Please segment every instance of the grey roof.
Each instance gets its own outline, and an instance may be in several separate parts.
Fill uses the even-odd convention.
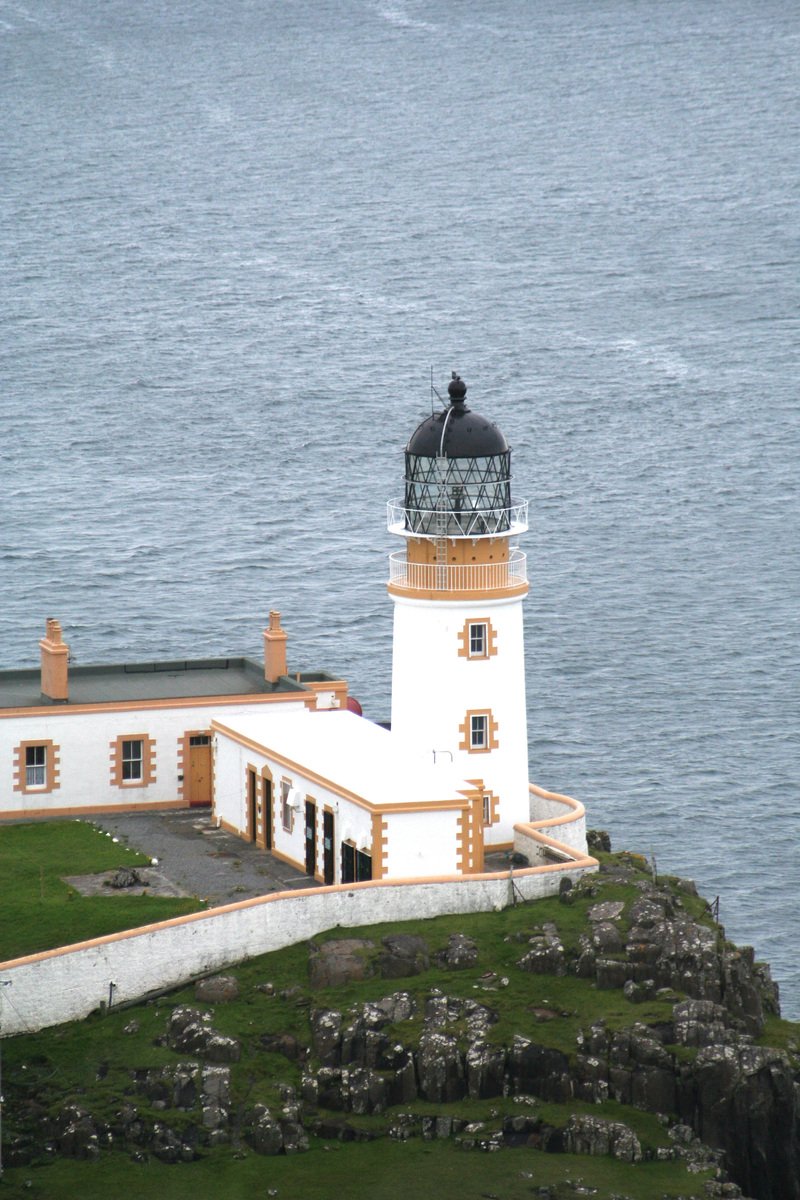
[[[71,705],[189,698],[207,696],[251,695],[304,692],[306,681],[333,681],[333,677],[322,671],[281,678],[274,685],[264,679],[263,665],[247,658],[222,658],[70,667],[69,675],[69,699],[66,703],[51,701],[41,695],[40,670],[30,669],[0,671],[0,709],[51,705],[55,708],[68,709]]]

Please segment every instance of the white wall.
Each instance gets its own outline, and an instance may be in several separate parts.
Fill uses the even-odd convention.
[[[284,766],[266,752],[247,747],[218,731],[215,735],[215,816],[242,835],[248,828],[246,774],[248,767],[253,766],[259,775],[266,766],[273,776],[273,849],[305,869],[305,802],[307,797],[314,800],[317,806],[316,841],[317,845],[317,871],[321,878],[323,866],[323,811],[326,804],[334,811],[334,866],[336,883],[341,879],[341,841],[352,840],[358,849],[371,849],[372,825],[369,811],[339,795],[315,780],[308,779],[300,769]],[[291,782],[292,801],[300,805],[294,813],[291,831],[284,830],[282,822],[281,782],[285,778]]]
[[[0,811],[22,816],[29,812],[57,812],[61,810],[127,808],[135,804],[177,801],[180,797],[178,743],[187,730],[209,730],[212,716],[221,712],[229,719],[248,714],[260,706],[244,703],[222,707],[216,702],[208,705],[188,705],[178,708],[138,708],[132,711],[103,711],[83,713],[55,708],[40,716],[0,717]],[[14,790],[14,750],[22,741],[54,741],[59,748],[59,786],[51,792],[34,791],[22,793]],[[134,735],[147,734],[156,741],[155,782],[147,786],[119,787],[111,784],[111,744],[120,736]],[[292,701],[259,707],[283,711],[292,707]]]
[[[594,859],[583,859],[566,867],[544,867],[513,872],[491,875],[412,883],[377,882],[275,894],[78,945],[0,964],[0,978],[11,986],[0,988],[0,1031],[6,1036],[84,1018],[103,1004],[138,1000],[150,993],[179,986],[188,979],[312,937],[327,929],[506,908],[521,896],[531,900],[556,893],[564,876],[575,882],[583,873],[597,869]]]
[[[392,684],[392,732],[418,748],[427,744],[432,751],[450,751],[459,774],[465,779],[482,778],[486,787],[500,798],[499,822],[485,831],[487,844],[507,844],[513,840],[513,825],[528,818],[528,756],[522,597],[468,601],[429,601],[394,595],[394,621]],[[458,748],[462,736],[458,730],[468,710],[490,709],[498,724],[498,749],[489,753],[469,753]],[[489,619],[495,631],[497,653],[484,659],[459,656],[459,636],[466,620]]]
[[[451,875],[457,873],[457,846],[459,810],[452,809],[442,811],[430,810],[401,813],[389,813],[386,817],[387,834],[386,877],[399,878],[416,878],[434,875]]]

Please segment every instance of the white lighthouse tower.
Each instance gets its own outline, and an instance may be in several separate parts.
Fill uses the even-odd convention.
[[[499,427],[467,407],[465,383],[454,373],[448,388],[449,404],[417,426],[405,450],[405,497],[388,503],[388,529],[406,540],[405,550],[391,554],[388,590],[394,602],[394,627],[391,723],[393,734],[417,751],[428,746],[433,760],[453,762],[462,778],[483,791],[483,841],[485,850],[512,849],[515,824],[530,820],[523,630],[523,602],[528,590],[525,555],[516,547],[516,538],[527,529],[527,502],[511,501],[511,451]]]

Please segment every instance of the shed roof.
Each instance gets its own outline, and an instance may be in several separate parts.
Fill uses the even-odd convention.
[[[388,730],[348,711],[311,711],[299,708],[296,712],[266,712],[211,722],[223,738],[228,730],[262,748],[264,752],[296,764],[302,772],[310,773],[377,806],[427,802],[452,802],[470,787],[446,756],[439,756],[436,763],[431,750],[421,754]]]

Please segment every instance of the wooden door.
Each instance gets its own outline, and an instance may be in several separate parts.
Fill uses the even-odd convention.
[[[199,734],[189,736],[189,756],[187,788],[188,799],[190,807],[211,805],[211,786],[212,782],[211,761],[211,740],[209,734]]]

